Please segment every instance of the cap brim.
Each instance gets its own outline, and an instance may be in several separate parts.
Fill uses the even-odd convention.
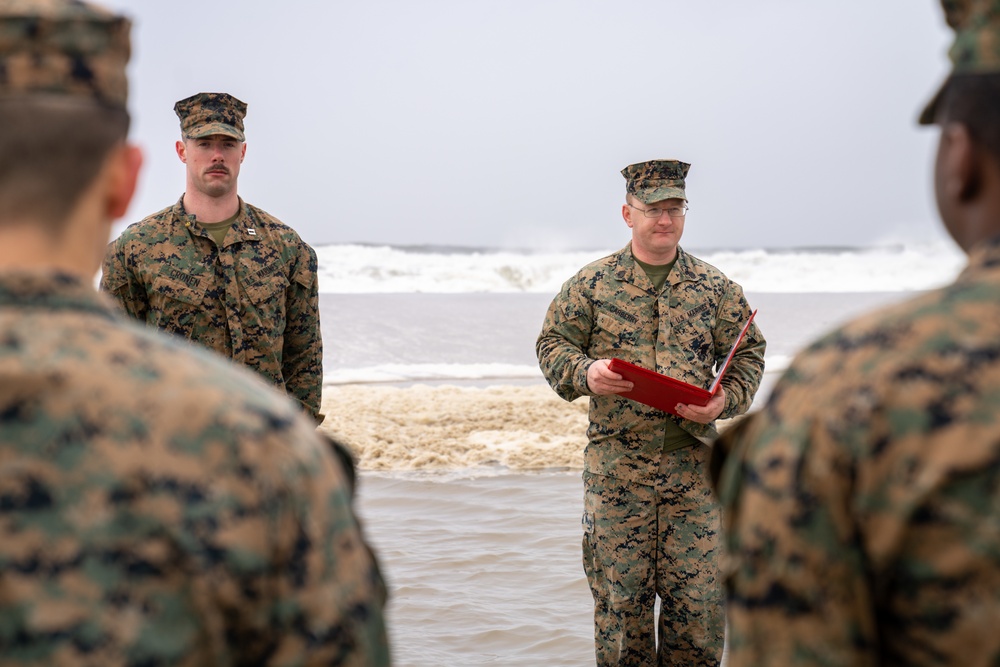
[[[924,108],[918,119],[918,124],[923,125],[931,125],[935,124],[938,108],[948,84],[949,79],[946,79],[939,88],[932,98]]]
[[[686,194],[684,189],[675,187],[660,187],[656,188],[639,188],[634,194],[635,197],[645,204],[650,204],[668,199],[677,198],[686,200]]]
[[[185,133],[186,138],[195,139],[216,135],[222,135],[231,137],[241,142],[245,142],[245,134],[231,125],[220,123],[208,123],[192,129]]]

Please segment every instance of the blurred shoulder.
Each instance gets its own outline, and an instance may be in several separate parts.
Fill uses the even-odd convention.
[[[176,204],[144,217],[141,221],[132,223],[125,228],[114,243],[120,246],[135,246],[150,245],[163,242],[178,232],[176,225],[178,213],[178,208]]]

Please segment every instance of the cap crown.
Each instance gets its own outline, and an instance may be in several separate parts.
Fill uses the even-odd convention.
[[[678,198],[687,199],[685,191],[685,178],[690,168],[690,164],[676,160],[652,160],[630,165],[621,171],[627,182],[626,188],[628,193],[645,203],[651,203],[672,198]]]
[[[0,96],[16,96],[28,94],[49,94],[99,102],[106,106],[125,108],[127,101],[127,80],[125,69],[130,56],[130,20],[96,6],[73,0],[3,0],[0,4]]]
[[[1000,0],[942,0],[946,21],[956,31],[955,40],[949,51],[949,56],[953,64],[953,73],[981,73],[1000,72]]]
[[[247,104],[226,93],[199,93],[175,103],[174,109],[180,121],[182,133],[186,138],[199,138],[219,134],[232,137],[240,141],[245,141],[244,126],[243,120],[247,112]]]

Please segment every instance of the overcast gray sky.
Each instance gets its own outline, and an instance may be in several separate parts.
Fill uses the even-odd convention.
[[[650,158],[676,158],[693,163],[687,185],[691,208],[683,244],[697,248],[862,245],[905,239],[941,238],[929,185],[936,130],[916,127],[915,117],[946,74],[949,37],[937,0],[759,0],[755,2],[644,0],[240,0],[104,0],[133,18],[132,98],[133,138],[144,148],[147,167],[128,217],[131,222],[174,203],[184,189],[184,171],[172,148],[179,133],[173,102],[199,91],[228,91],[248,103],[247,154],[240,180],[240,195],[292,225],[312,244],[357,242],[560,249],[614,248],[629,238],[619,213],[625,187],[620,168]]]

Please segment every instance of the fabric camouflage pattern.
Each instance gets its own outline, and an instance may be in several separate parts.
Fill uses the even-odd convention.
[[[949,56],[953,65],[951,75],[1000,73],[1000,0],[942,0],[946,22],[955,32],[955,39],[949,50]],[[934,123],[937,107],[947,86],[947,80],[923,111],[919,119],[920,124],[929,125]]]
[[[646,162],[633,164],[623,169],[620,173],[626,178],[626,192],[644,203],[649,204],[672,198],[686,199],[685,188],[685,178],[690,168],[690,164],[675,160],[652,160]]]
[[[698,386],[708,387],[714,378],[714,366],[725,359],[751,312],[741,287],[716,268],[678,248],[677,261],[662,292],[658,294],[643,270],[635,263],[629,246],[584,268],[564,284],[550,306],[535,347],[543,374],[558,395],[568,401],[590,395],[588,441],[585,453],[586,471],[648,485],[654,485],[667,419],[676,419],[683,429],[703,441],[718,436],[714,424],[698,424],[617,395],[594,396],[587,386],[587,371],[595,359],[618,358]],[[742,414],[749,408],[763,372],[765,341],[756,323],[751,325],[721,383],[727,396],[721,419]]]
[[[955,40],[949,51],[949,56],[953,64],[953,73],[979,73],[1000,71],[1000,42],[996,39],[1000,31],[1000,0],[943,0],[946,22],[955,32]]]
[[[598,665],[627,665],[635,667],[718,665],[723,653],[725,619],[722,587],[718,569],[718,539],[720,512],[707,479],[708,446],[700,444],[664,454],[654,486],[633,484],[610,477],[586,473],[583,554],[584,566],[595,602],[595,645]],[[655,596],[662,598],[659,625],[660,646],[658,652],[652,631]]]
[[[185,138],[194,139],[215,135],[229,136],[241,142],[245,141],[244,125],[243,121],[247,112],[247,104],[226,93],[200,93],[176,102],[174,108],[175,112],[180,120],[181,131]]]
[[[968,266],[952,285],[860,319],[824,337],[798,356],[775,388],[766,406],[718,442],[712,470],[723,506],[729,615],[729,666],[882,665],[1000,665],[1000,473],[1000,238],[972,250]]]
[[[319,422],[322,387],[322,346],[318,300],[317,254],[295,231],[267,213],[240,200],[240,211],[221,248],[183,207],[183,197],[175,205],[131,225],[108,247],[100,288],[113,296],[130,317],[198,343],[253,369],[300,402],[305,410]]]
[[[4,0],[0,5],[0,96],[32,94],[55,94],[67,99],[91,100],[110,107],[125,108],[127,100],[127,82],[125,68],[130,56],[130,20],[94,6],[69,0]]]
[[[112,303],[75,278],[58,275],[4,272],[0,276],[0,661],[5,665],[333,665],[388,665],[382,610],[376,601],[374,565],[349,508],[344,476],[301,411],[248,371],[118,316]]]

